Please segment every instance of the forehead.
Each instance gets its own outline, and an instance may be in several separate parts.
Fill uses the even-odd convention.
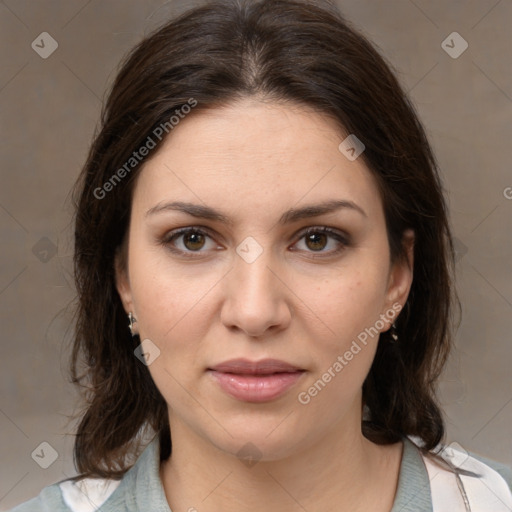
[[[299,202],[311,203],[317,200],[334,199],[347,199],[360,203],[370,215],[379,215],[380,199],[374,178],[360,157],[353,161],[347,159],[338,147],[346,136],[335,121],[328,116],[299,105],[266,103],[251,98],[223,107],[193,112],[179,122],[156,153],[145,164],[138,178],[134,196],[133,209],[148,208],[161,201],[184,199],[217,207],[221,206],[248,209],[263,208],[267,211],[280,211]]]

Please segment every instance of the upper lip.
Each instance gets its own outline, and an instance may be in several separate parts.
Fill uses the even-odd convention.
[[[281,360],[273,359],[265,359],[257,361],[252,361],[245,359],[232,359],[209,368],[209,370],[212,370],[224,373],[243,374],[257,374],[261,375],[277,373],[292,372],[303,371],[303,369]]]

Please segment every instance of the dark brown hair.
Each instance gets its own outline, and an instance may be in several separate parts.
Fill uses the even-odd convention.
[[[131,337],[127,324],[127,317],[115,286],[114,258],[126,238],[135,179],[145,160],[133,166],[119,180],[111,181],[115,171],[124,167],[138,148],[192,98],[197,104],[194,111],[224,105],[255,94],[263,100],[303,105],[329,116],[339,123],[340,135],[355,134],[366,146],[361,158],[374,175],[383,200],[392,261],[405,257],[402,234],[409,227],[415,231],[413,284],[406,304],[396,322],[399,342],[389,343],[389,331],[382,334],[371,370],[363,385],[363,401],[370,414],[361,427],[365,436],[378,444],[394,443],[407,434],[420,437],[426,451],[435,447],[444,437],[443,419],[435,398],[435,383],[446,360],[451,343],[451,314],[456,297],[453,288],[453,247],[437,165],[423,127],[391,67],[366,38],[355,29],[330,4],[296,0],[214,1],[186,12],[144,39],[126,58],[116,78],[102,112],[101,125],[74,190],[75,218],[75,276],[77,292],[76,331],[71,360],[71,381],[83,388],[86,399],[74,446],[75,465],[82,476],[120,478],[129,467],[128,457],[134,458],[141,432],[156,432],[160,436],[162,460],[170,456],[171,446],[167,406],[146,368],[133,354],[141,339]]]

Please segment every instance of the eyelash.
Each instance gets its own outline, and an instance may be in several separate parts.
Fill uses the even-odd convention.
[[[316,234],[321,233],[335,239],[342,246],[336,249],[327,252],[319,251],[305,251],[311,253],[312,258],[322,258],[331,257],[340,253],[347,247],[350,246],[350,240],[348,236],[326,226],[320,227],[309,227],[299,233],[299,237],[296,243],[311,234]],[[160,242],[164,246],[174,253],[189,258],[194,258],[201,257],[201,250],[195,251],[184,251],[172,246],[172,241],[183,235],[191,233],[199,234],[212,239],[212,236],[206,231],[200,227],[187,227],[177,229],[166,234]]]

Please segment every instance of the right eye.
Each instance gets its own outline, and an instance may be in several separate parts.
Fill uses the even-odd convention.
[[[172,231],[166,234],[161,242],[164,246],[169,248],[173,252],[179,253],[187,257],[195,257],[195,253],[204,253],[208,249],[213,249],[218,246],[214,243],[212,239],[208,233],[201,229],[192,227],[187,227]],[[208,242],[210,242],[209,248],[208,246]],[[204,251],[202,249],[206,247]]]

